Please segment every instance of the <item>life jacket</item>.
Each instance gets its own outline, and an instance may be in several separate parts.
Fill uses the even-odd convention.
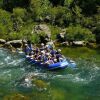
[[[53,50],[49,53],[52,55],[56,54],[56,52],[57,51]]]
[[[28,45],[25,49],[25,53],[29,53],[31,51],[29,46]]]

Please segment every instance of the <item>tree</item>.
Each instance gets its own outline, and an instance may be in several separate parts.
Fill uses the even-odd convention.
[[[30,12],[32,16],[32,20],[33,19],[36,21],[40,20],[44,20],[44,17],[46,17],[49,9],[50,4],[48,0],[31,0],[30,7]]]
[[[97,5],[100,5],[100,1],[98,0],[75,0],[75,5],[76,3],[79,7],[80,5],[80,7],[83,11],[83,13],[87,16],[89,16],[95,14],[97,11]]]
[[[13,24],[13,28],[15,31],[19,31],[20,29],[20,28],[26,20],[27,14],[26,9],[20,8],[14,8],[13,11],[12,18]]]
[[[3,4],[3,0],[0,0],[0,8],[2,8]]]
[[[79,25],[75,26],[69,26],[66,30],[66,32],[65,36],[68,41],[84,41],[82,40],[87,41],[95,41],[95,35],[93,34],[92,33],[89,29],[81,27],[82,26]]]
[[[0,38],[7,38],[7,35],[12,31],[12,27],[11,14],[8,12],[4,10],[0,9]]]

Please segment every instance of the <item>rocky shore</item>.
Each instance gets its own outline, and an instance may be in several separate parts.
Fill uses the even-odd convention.
[[[95,43],[88,43],[90,42],[86,43],[85,41],[74,41],[70,43],[68,41],[62,42],[56,42],[58,41],[54,42],[56,41],[53,42],[55,46],[59,46],[70,47],[70,46],[75,47],[85,47],[96,48],[100,46]],[[22,49],[23,41],[24,40],[17,40],[7,41],[3,39],[0,39],[0,47],[8,48],[9,49],[14,50],[18,49]]]

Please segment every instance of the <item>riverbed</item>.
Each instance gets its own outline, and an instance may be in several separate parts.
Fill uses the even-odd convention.
[[[43,69],[28,62],[26,60],[22,55],[15,53],[13,53],[6,49],[2,48],[0,48],[0,100],[100,100],[100,51],[87,48],[80,48],[82,47],[76,48],[67,48],[59,47],[61,48],[64,55],[65,55],[71,59],[75,60],[77,64],[77,68],[75,69],[68,68],[61,70],[54,71],[50,71]],[[32,81],[28,80],[28,79],[31,75]]]

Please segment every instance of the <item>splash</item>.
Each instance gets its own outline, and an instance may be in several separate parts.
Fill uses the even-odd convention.
[[[60,75],[60,74],[54,76],[53,78],[56,79],[57,78],[62,80],[63,79],[74,83],[87,84],[88,84],[92,81],[97,77],[100,75],[100,67],[99,67],[93,62],[89,62],[85,60],[81,60],[83,59],[77,61],[78,66],[77,64],[77,66],[78,68],[73,71],[75,71],[73,75],[73,72],[72,74],[67,72],[67,74]]]

